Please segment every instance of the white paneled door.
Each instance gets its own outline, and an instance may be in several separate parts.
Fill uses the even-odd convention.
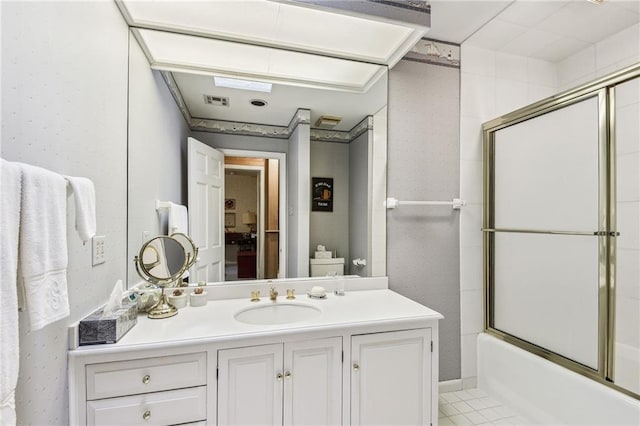
[[[194,268],[195,281],[218,282],[224,280],[224,250],[225,246],[223,214],[224,202],[224,154],[217,150],[193,138],[188,138],[188,206],[190,230],[190,235],[199,249],[198,258]]]
[[[361,335],[352,337],[351,357],[351,425],[413,425],[429,425],[431,421],[431,329],[421,329]]]
[[[284,396],[284,426],[340,425],[342,414],[342,338],[337,337],[289,343],[284,344],[284,375],[285,379]]]
[[[266,345],[224,350],[219,351],[218,366],[219,370],[218,393],[218,424],[227,426],[238,425],[260,425],[265,426],[282,424],[282,408],[283,374],[282,370],[283,360],[282,344]]]
[[[251,425],[272,426],[336,426],[342,424],[342,337],[331,337],[322,339],[221,350],[218,356],[219,379],[218,384],[218,424],[228,426]]]

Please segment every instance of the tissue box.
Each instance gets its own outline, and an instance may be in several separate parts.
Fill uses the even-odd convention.
[[[79,322],[79,345],[87,345],[111,343],[115,343],[131,329],[137,322],[137,303],[125,304],[124,306],[111,315],[102,318],[104,307],[100,308]]]
[[[328,259],[332,258],[332,252],[330,251],[315,251],[315,258],[318,259]]]

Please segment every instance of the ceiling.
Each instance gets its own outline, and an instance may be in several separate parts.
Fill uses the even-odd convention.
[[[348,131],[365,116],[376,112],[384,103],[387,88],[385,79],[373,70],[360,82],[347,80],[336,73],[337,67],[293,58],[285,67],[282,60],[274,60],[272,47],[279,46],[291,49],[290,53],[322,51],[328,61],[350,62],[339,58],[362,60],[374,68],[384,64],[392,67],[423,32],[413,24],[397,26],[387,20],[376,18],[369,22],[351,14],[321,13],[313,6],[297,4],[290,0],[215,1],[201,2],[184,1],[144,2],[116,0],[130,25],[149,30],[138,30],[150,34],[144,50],[154,68],[174,72],[174,80],[192,116],[198,118],[246,122],[286,126],[298,107],[311,109],[313,124],[321,114],[343,117],[343,122],[335,129]],[[607,0],[602,4],[579,0],[431,0],[431,27],[424,37],[448,42],[473,46],[557,62],[605,38],[640,22],[640,0]],[[166,38],[192,38],[205,34],[216,39],[201,39],[203,44],[229,44],[219,54],[206,57],[174,45],[169,51],[181,52],[187,74],[178,66],[168,66],[164,62],[162,48],[168,46]],[[239,75],[245,78],[275,82],[271,94],[218,87],[213,82],[212,74]],[[306,68],[317,79],[315,88],[288,85],[286,72],[294,73],[294,67]],[[227,64],[231,60],[252,60],[260,57],[269,58],[250,73],[239,73]],[[204,95],[230,97],[230,107],[205,105]],[[153,47],[152,29],[171,31],[158,35],[164,38]],[[255,108],[248,101],[258,98],[265,100],[268,106]],[[333,73],[336,79],[327,85],[323,80]],[[246,54],[244,47],[266,51]],[[340,86],[349,83],[351,92],[342,91]],[[342,75],[351,77],[362,73],[349,72]],[[324,85],[334,90],[324,90],[318,86]],[[260,71],[260,66],[271,72]],[[254,46],[236,43],[247,42]],[[218,58],[227,62],[220,64]]]
[[[177,104],[186,106],[185,115],[195,120],[209,120],[287,126],[299,108],[310,109],[312,127],[321,115],[340,117],[342,121],[331,130],[349,132],[368,115],[373,115],[386,104],[387,83],[386,78],[387,66],[395,65],[419,40],[429,28],[420,24],[377,17],[369,19],[355,13],[326,10],[316,5],[291,2],[287,0],[269,1],[265,0],[163,1],[158,2],[123,0],[116,1],[154,70],[172,73],[172,93],[183,101]],[[215,86],[213,75],[273,83],[270,93],[234,89]],[[207,104],[204,96],[229,98],[228,105]],[[265,100],[266,106],[258,107],[251,104],[254,99]]]
[[[466,1],[432,0],[432,26],[426,37],[465,44],[497,51],[527,56],[553,62],[559,61],[603,39],[640,22],[640,0],[606,0],[601,5],[585,0],[526,0],[504,1]]]
[[[216,86],[212,76],[181,73],[173,73],[174,79],[193,118],[200,118],[287,126],[298,108],[306,108],[311,110],[311,121],[312,127],[321,115],[339,116],[343,120],[332,130],[349,131],[354,127],[367,115],[373,114],[386,105],[387,82],[386,73],[376,81],[366,93],[358,93],[326,90],[318,88],[302,87],[274,84],[271,93],[242,90]],[[204,94],[229,98],[229,106],[208,105],[204,101]],[[260,99],[268,102],[265,107],[257,107],[250,104],[251,99]]]

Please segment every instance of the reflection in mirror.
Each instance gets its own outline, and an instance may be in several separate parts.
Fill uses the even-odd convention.
[[[177,272],[178,269],[175,267],[179,265],[181,266],[183,262],[181,259],[185,261],[195,262],[197,259],[197,249],[192,239],[185,234],[179,233],[175,233],[170,236],[181,246],[180,252],[176,254],[174,258],[169,262],[173,262],[173,269],[169,270]]]
[[[160,280],[166,280],[170,279],[181,270],[187,258],[184,248],[178,241],[168,237],[156,237],[147,244],[141,253],[141,268],[146,274],[155,279]]]
[[[239,252],[225,254],[225,241],[240,240],[247,235],[225,238],[233,219],[241,234],[255,235],[255,258],[249,257],[256,271],[253,279],[310,277],[312,260],[316,255],[318,245],[324,246],[330,257],[343,262],[343,273],[365,276],[381,276],[386,274],[386,249],[385,245],[386,213],[383,202],[386,192],[386,111],[387,77],[386,67],[377,65],[379,71],[363,93],[307,86],[298,79],[294,85],[274,81],[270,93],[217,85],[213,76],[196,69],[191,72],[175,72],[155,66],[153,71],[139,42],[133,35],[130,39],[129,96],[129,157],[128,248],[134,254],[143,235],[169,233],[167,211],[156,211],[153,207],[157,200],[171,201],[189,207],[191,237],[196,241],[203,257],[209,248],[220,253],[223,264],[213,268],[220,278],[216,279],[196,266],[189,280],[224,281],[225,266],[240,266]],[[278,213],[268,217],[269,207],[260,208],[260,203],[268,203],[269,192],[257,189],[257,205],[247,210],[256,214],[256,224],[243,224],[244,210],[227,210],[221,204],[215,219],[207,215],[206,224],[219,230],[206,236],[193,234],[195,227],[192,216],[198,209],[189,197],[189,171],[200,167],[187,162],[187,140],[189,136],[228,155],[279,160]],[[331,210],[315,211],[312,207],[312,178],[332,179]],[[275,266],[268,259],[270,249],[278,254]],[[367,266],[355,266],[352,259],[367,259]],[[129,285],[134,284],[135,272],[129,271]],[[222,203],[229,197],[217,194]]]

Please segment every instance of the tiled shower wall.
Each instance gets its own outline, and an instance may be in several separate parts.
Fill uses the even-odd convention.
[[[477,335],[482,329],[482,236],[480,231],[482,224],[482,148],[481,124],[523,106],[615,71],[640,61],[640,25],[636,25],[609,37],[557,63],[553,63],[515,55],[511,55],[463,45],[461,59],[460,178],[460,196],[469,203],[462,209],[460,229],[460,266],[462,378],[464,387],[475,387],[477,372]],[[637,181],[639,176],[628,176]],[[640,304],[636,293],[636,304]]]
[[[616,87],[616,145],[617,191],[617,229],[620,233],[617,243],[617,263],[615,300],[616,306],[614,368],[614,379],[617,384],[640,394],[640,120],[640,77]]]
[[[477,334],[482,331],[482,284],[482,199],[483,193],[482,176],[482,144],[481,127],[484,122],[556,93],[557,82],[555,65],[545,61],[487,50],[463,45],[461,61],[460,172],[460,197],[468,202],[461,211],[460,240],[461,342],[462,362],[461,376],[464,388],[475,387],[477,372]]]

